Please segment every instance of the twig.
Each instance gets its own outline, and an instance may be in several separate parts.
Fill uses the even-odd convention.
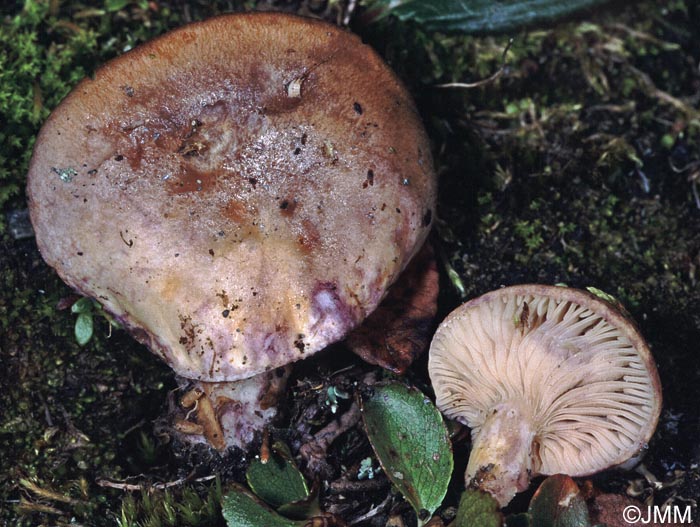
[[[132,432],[145,425],[146,421],[143,419],[138,422],[126,430],[120,433],[120,437],[124,438]]]
[[[319,431],[315,433],[311,439],[301,446],[300,453],[306,464],[307,469],[316,475],[330,468],[325,460],[328,449],[335,439],[356,425],[361,419],[361,411],[356,400],[347,411],[337,419],[331,422]],[[365,385],[373,385],[376,381],[376,372],[372,371],[364,375],[361,382]]]
[[[72,450],[75,449],[83,448],[90,442],[90,438],[76,427],[73,423],[70,415],[62,405],[58,405],[66,425],[67,430],[71,438],[70,446],[68,448]]]
[[[499,78],[505,71],[507,54],[513,42],[513,38],[510,38],[503,52],[502,59],[502,64],[498,70],[490,76],[482,80],[471,83],[463,83],[455,82],[436,85],[437,88],[461,88],[470,89],[482,86],[492,82]]]
[[[641,83],[648,96],[653,97],[663,103],[669,104],[682,113],[691,120],[695,120],[700,117],[700,113],[683,101],[660,89],[656,86],[649,75],[633,66],[629,65],[627,67],[631,73],[633,73]]]
[[[692,161],[681,167],[677,166],[671,158],[669,158],[669,165],[673,172],[679,174],[685,172],[689,170],[694,170],[700,167],[700,161],[696,160],[697,161]]]
[[[375,507],[371,509],[364,514],[355,518],[347,524],[351,526],[367,520],[373,517],[382,512],[387,506],[392,497],[391,492],[384,500],[384,501]]]
[[[48,427],[52,428],[54,425],[52,417],[49,409],[45,399],[44,398],[41,393],[37,393],[37,396],[42,406],[44,412],[44,416]]]
[[[307,465],[313,472],[317,472],[323,465],[326,455],[328,449],[335,439],[354,426],[361,420],[361,414],[359,406],[356,402],[353,402],[350,408],[338,419],[331,422],[314,435],[312,439],[301,447],[300,453],[305,460]]]
[[[649,34],[629,27],[620,23],[614,23],[607,26],[611,29],[621,31],[638,40],[649,42],[659,46],[665,50],[678,50],[682,48],[679,44],[661,40]]]
[[[635,103],[631,101],[624,104],[603,104],[593,105],[585,109],[590,113],[601,111],[605,111],[613,113],[627,113],[635,109]]]
[[[133,484],[122,482],[111,481],[106,479],[99,479],[95,482],[101,487],[112,488],[127,491],[161,490],[162,490],[181,485],[185,483],[192,482],[199,483],[213,480],[217,477],[215,474],[194,479],[187,477],[168,482],[149,484]]]
[[[693,171],[688,178],[688,180],[691,184],[691,190],[696,208],[700,210],[700,195],[698,191],[698,181],[700,181],[700,161],[696,160],[692,161],[681,167],[676,166],[672,159],[669,157],[669,165],[673,172],[680,174],[689,170]]]
[[[389,480],[383,477],[377,477],[374,479],[370,479],[355,481],[353,480],[341,479],[331,482],[329,486],[329,492],[332,494],[338,494],[364,492],[369,492],[381,490],[385,488],[389,485]]]

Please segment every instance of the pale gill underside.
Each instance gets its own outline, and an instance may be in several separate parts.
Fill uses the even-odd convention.
[[[636,350],[629,338],[599,314],[572,301],[529,295],[497,295],[490,301],[477,303],[451,319],[436,335],[431,353],[431,377],[436,388],[437,404],[446,415],[469,425],[475,438],[490,409],[502,402],[515,401],[530,409],[535,435],[533,450],[533,471],[542,474],[567,473],[573,475],[584,475],[623,462],[641,449],[653,429],[659,405],[654,402],[654,387],[644,360]]]

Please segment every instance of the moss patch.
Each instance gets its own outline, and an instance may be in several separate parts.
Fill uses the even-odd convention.
[[[666,399],[662,419],[645,459],[650,471],[667,486],[658,490],[639,474],[603,475],[594,484],[619,493],[631,488],[644,498],[684,500],[700,496],[698,436],[700,432],[700,358],[696,350],[700,324],[700,211],[696,202],[700,176],[700,8],[695,1],[674,1],[637,3],[632,10],[614,6],[596,16],[514,36],[504,73],[497,81],[473,90],[438,88],[437,83],[480,80],[499,68],[508,37],[478,38],[433,34],[390,20],[370,25],[361,6],[352,27],[385,56],[414,93],[433,142],[441,189],[435,241],[444,271],[440,311],[444,315],[461,301],[502,285],[524,282],[565,283],[577,287],[593,285],[618,297],[628,308],[649,340],[659,366]],[[0,224],[0,386],[0,523],[9,525],[66,524],[105,525],[168,522],[167,502],[182,525],[187,514],[205,514],[212,481],[175,486],[152,508],[142,496],[99,484],[101,480],[146,484],[179,480],[195,471],[194,479],[219,472],[223,483],[241,478],[244,459],[238,454],[224,462],[196,452],[186,455],[156,436],[153,425],[174,382],[168,369],[121,331],[109,336],[108,324],[96,316],[95,336],[86,347],[78,347],[72,335],[75,316],[56,306],[72,293],[43,263],[32,239],[14,240],[6,227],[6,212],[25,208],[23,186],[34,136],[51,109],[77,81],[107,59],[186,21],[246,7],[253,2],[218,2],[206,8],[198,2],[109,1],[99,8],[79,3],[29,0],[1,7],[0,38],[10,50],[0,58]],[[319,367],[302,368],[277,433],[297,450],[304,436],[335,418],[323,404],[324,389],[337,382],[349,389],[367,370],[356,367],[335,378],[333,373],[357,360],[339,352]],[[341,466],[352,467],[371,454],[364,435],[353,429],[334,445],[327,466],[328,487],[342,476]],[[325,489],[320,502],[350,518],[367,513],[377,492],[343,501]],[[336,3],[278,2],[278,8],[337,19]],[[412,382],[429,391],[423,362],[409,372]],[[389,512],[382,512],[361,525],[383,524]],[[457,505],[459,492],[452,492],[444,505]],[[463,285],[464,295],[452,285],[449,272]],[[191,504],[190,513],[176,507],[181,503]],[[400,512],[399,498],[390,498]],[[389,487],[376,486],[387,496]]]

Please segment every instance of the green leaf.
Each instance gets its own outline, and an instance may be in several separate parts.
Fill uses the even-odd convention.
[[[76,320],[74,331],[77,343],[82,346],[88,343],[92,337],[93,333],[93,318],[91,313],[80,313]]]
[[[541,527],[590,527],[591,523],[585,501],[576,483],[567,475],[559,474],[547,478],[536,491],[530,503],[528,511],[532,519],[532,524]]]
[[[506,520],[506,527],[532,527],[532,521],[531,516],[527,513],[519,513],[517,514],[509,515]]]
[[[500,527],[503,523],[503,517],[499,510],[498,502],[489,494],[478,490],[468,489],[462,494],[454,524],[454,527],[471,527],[475,526],[484,527]]]
[[[321,515],[322,513],[319,502],[319,485],[317,480],[305,499],[285,504],[281,506],[277,509],[277,512],[289,518],[299,520],[312,518],[312,517]]]
[[[230,490],[222,497],[222,513],[226,522],[228,527],[303,527],[306,522],[290,520],[281,516],[249,494],[245,489],[237,485],[233,485]]]
[[[104,6],[108,11],[113,12],[118,11],[122,9],[127,6],[130,2],[130,0],[105,0]]]
[[[433,0],[429,2],[424,0],[376,0],[374,5],[384,9],[382,16],[392,14],[404,21],[414,21],[422,25],[429,31],[459,32],[466,33],[494,33],[511,31],[546,21],[552,21],[567,15],[604,3],[607,0]]]
[[[619,304],[619,301],[611,294],[607,293],[602,290],[592,286],[589,286],[585,289],[592,294],[614,305]]]
[[[71,312],[76,314],[83,313],[90,313],[93,308],[93,300],[88,297],[83,297],[78,300],[72,304],[71,308]]]
[[[447,430],[440,413],[429,399],[417,389],[394,382],[375,386],[372,391],[361,399],[364,424],[371,444],[383,470],[416,511],[421,522],[428,519],[441,503],[446,493],[453,467],[453,458]]]
[[[246,477],[248,484],[255,494],[272,507],[277,508],[283,505],[304,500],[309,496],[309,489],[303,476],[292,460],[273,452],[266,464],[259,459],[253,459],[246,473]]]

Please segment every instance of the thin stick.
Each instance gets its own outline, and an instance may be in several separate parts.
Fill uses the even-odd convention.
[[[329,484],[329,492],[332,494],[359,493],[361,492],[368,493],[375,491],[379,491],[384,489],[390,485],[389,479],[379,477],[374,479],[368,479],[355,481],[346,479],[341,479],[334,481]]]
[[[385,499],[385,500],[375,507],[371,509],[364,514],[353,519],[347,524],[351,526],[371,518],[382,512],[387,506],[392,497],[391,492]]]
[[[178,486],[191,481],[197,483],[209,481],[215,479],[217,475],[210,475],[194,479],[191,479],[187,477],[168,482],[151,484],[133,484],[122,482],[111,481],[106,479],[99,479],[95,482],[101,487],[112,488],[127,491],[162,490]]]
[[[493,74],[485,79],[471,83],[448,83],[436,85],[437,88],[461,88],[470,89],[482,86],[492,82],[499,78],[505,71],[507,54],[513,42],[513,38],[510,38],[507,45],[503,51],[501,67]]]
[[[693,121],[700,118],[700,113],[684,101],[656,87],[653,81],[649,75],[633,66],[628,65],[627,68],[641,83],[643,88],[648,96],[656,98],[660,102],[668,104],[672,106],[686,116],[689,120]]]

